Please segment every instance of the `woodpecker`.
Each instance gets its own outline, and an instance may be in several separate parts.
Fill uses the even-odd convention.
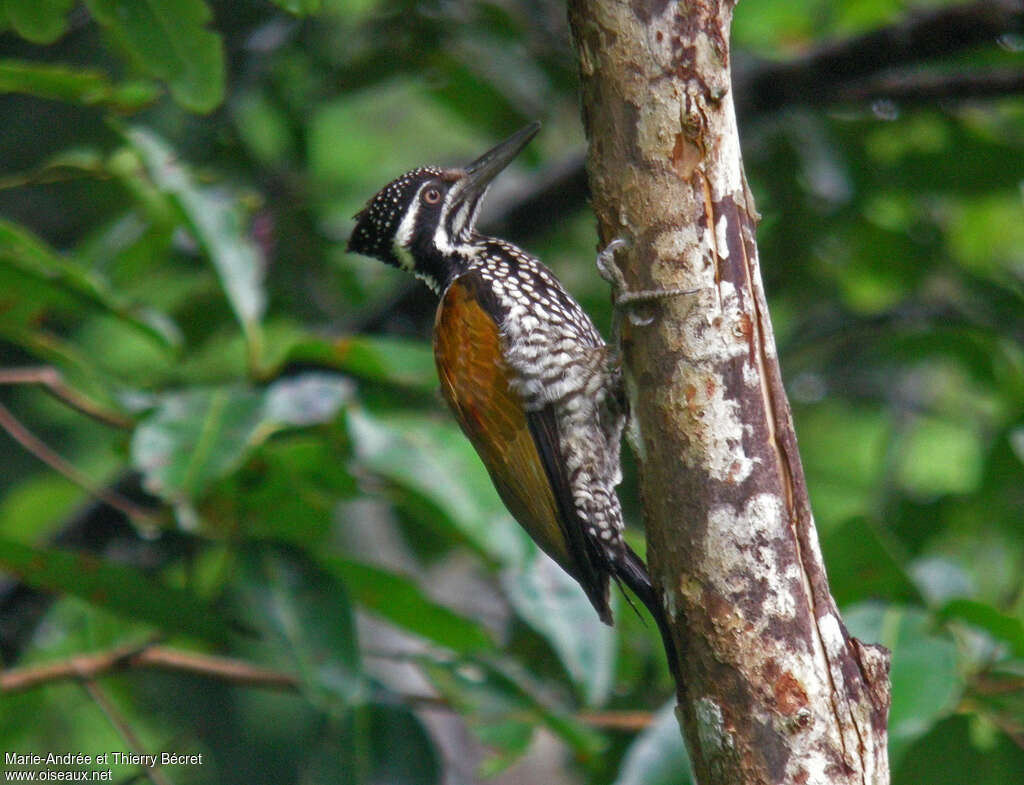
[[[627,585],[650,610],[669,646],[663,611],[643,561],[623,539],[623,515],[615,488],[621,481],[620,442],[628,411],[615,350],[607,345],[584,310],[545,265],[508,241],[479,234],[474,227],[488,187],[538,132],[539,122],[525,127],[463,168],[422,167],[412,170],[386,185],[357,215],[347,250],[377,259],[412,273],[440,296],[434,327],[433,346],[442,394],[485,465],[504,504],[540,547],[580,584],[603,622],[612,624],[609,596],[610,578]]]

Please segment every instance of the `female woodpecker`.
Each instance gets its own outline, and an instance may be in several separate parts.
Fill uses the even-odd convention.
[[[519,131],[465,167],[457,169],[426,167],[412,170],[386,185],[357,215],[347,250],[376,258],[414,274],[441,297],[435,320],[433,345],[442,392],[461,427],[478,452],[507,508],[539,546],[581,585],[602,620],[610,625],[609,577],[626,584],[650,610],[665,636],[664,615],[644,563],[623,540],[623,515],[614,487],[621,482],[620,441],[626,418],[621,373],[612,353],[583,309],[542,262],[507,241],[479,234],[474,226],[488,186],[538,132],[539,122]]]

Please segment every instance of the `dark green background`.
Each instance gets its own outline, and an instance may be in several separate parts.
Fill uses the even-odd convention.
[[[0,387],[0,403],[97,487],[113,486],[153,511],[136,528],[0,432],[0,570],[57,596],[51,605],[12,583],[0,587],[0,629],[6,665],[27,666],[151,640],[298,674],[301,690],[282,694],[181,674],[135,671],[98,680],[103,699],[68,681],[0,697],[0,750],[26,753],[127,751],[126,726],[145,752],[203,753],[203,766],[164,769],[164,783],[465,783],[497,775],[501,782],[680,783],[684,759],[655,630],[618,601],[616,629],[603,628],[577,586],[546,564],[504,511],[482,468],[439,401],[428,343],[432,301],[394,269],[343,253],[351,216],[383,183],[417,164],[461,164],[534,118],[544,130],[492,192],[487,225],[542,257],[608,332],[608,291],[592,267],[596,238],[577,165],[584,150],[564,6],[542,0],[489,2],[109,0],[0,0],[0,362],[6,368],[53,365],[72,388],[129,421],[116,429],[71,410],[36,387]],[[1024,536],[1024,101],[1018,96],[885,101],[869,91],[856,98],[849,68],[816,78],[817,92],[781,98],[750,77],[797,58],[827,42],[907,23],[911,11],[896,0],[744,0],[735,12],[734,61],[745,164],[763,218],[758,239],[773,321],[833,591],[854,634],[893,648],[892,781],[1003,785],[1024,773]],[[980,69],[1024,72],[1021,30],[930,55],[892,49],[894,73],[940,80]],[[604,728],[593,711],[650,711],[655,722],[643,731]],[[640,522],[631,463],[621,492],[631,521]],[[131,767],[114,767],[114,781],[136,781]]]

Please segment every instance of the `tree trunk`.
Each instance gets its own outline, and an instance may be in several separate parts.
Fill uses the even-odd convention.
[[[657,0],[569,0],[569,15],[579,59],[593,201],[603,244],[622,236],[630,246],[619,258],[630,289],[685,287],[700,291],[644,305],[653,321],[623,319],[624,366],[633,410],[632,433],[639,460],[652,575],[660,589],[679,653],[678,715],[701,785],[761,783],[887,783],[888,653],[849,637],[829,592],[762,287],[755,241],[756,211],[743,173],[730,81],[728,36],[733,3],[708,0],[674,3]]]

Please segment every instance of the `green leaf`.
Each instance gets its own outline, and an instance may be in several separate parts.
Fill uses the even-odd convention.
[[[1020,780],[1020,774],[1024,769],[1024,751],[1011,735],[1006,733],[993,734],[989,743],[980,743],[978,716],[951,716],[937,725],[925,736],[916,742],[900,760],[893,763],[892,785],[1009,785]]]
[[[293,544],[310,551],[323,547],[333,528],[334,514],[340,500],[357,494],[357,483],[348,470],[343,450],[322,434],[309,432],[272,440],[260,446],[242,470],[224,482],[217,483],[203,503],[201,512],[205,521],[222,525],[230,532],[243,532],[249,537]]]
[[[239,203],[209,189],[199,188],[190,173],[164,141],[149,130],[137,127],[126,131],[127,138],[143,160],[150,175],[157,187],[169,194],[180,210],[189,228],[213,264],[229,301],[247,336],[251,352],[256,352],[259,342],[259,324],[266,308],[266,297],[263,287],[265,263],[261,249],[247,236]]]
[[[277,662],[286,663],[298,673],[310,697],[328,711],[361,703],[366,695],[353,611],[344,585],[332,575],[313,564],[296,552],[279,549],[247,552],[243,558],[240,573],[242,586],[240,600],[251,615],[249,621],[263,632],[264,643],[272,649],[271,655]]]
[[[0,307],[0,335],[6,341],[25,350],[35,361],[56,366],[69,381],[82,393],[93,398],[98,403],[105,404],[116,410],[129,408],[116,398],[116,389],[112,389],[110,378],[105,376],[97,366],[95,355],[45,329],[40,329],[32,322],[30,327],[17,322],[25,316],[24,312],[5,312]],[[5,267],[0,263],[0,291],[11,291],[5,288]],[[38,308],[37,312],[41,315],[47,314],[46,308]],[[44,296],[51,296],[53,291],[41,290]]]
[[[434,742],[420,718],[407,708],[373,704],[367,708],[370,714],[365,735],[369,750],[370,770],[367,782],[386,783],[390,785],[436,785],[445,780],[439,752]],[[396,740],[401,740],[401,754],[396,754]],[[319,782],[334,781],[324,779]]]
[[[889,720],[889,753],[894,766],[912,742],[926,733],[941,719],[951,713],[965,685],[957,667],[957,652],[955,644],[948,636],[934,631],[931,618],[923,611],[911,607],[862,604],[846,610],[843,617],[852,635],[868,642],[879,642],[892,651],[891,671],[892,703]]]
[[[251,449],[282,428],[302,427],[330,421],[351,394],[351,384],[343,378],[313,373],[277,381],[263,390],[238,386],[194,389],[163,395],[154,411],[144,418],[133,434],[131,449],[133,465],[143,473],[146,489],[178,505],[195,501],[216,480],[238,468]]]
[[[950,218],[949,233],[949,245],[954,257],[964,265],[983,273],[997,274],[1004,271],[1010,272],[1024,260],[1021,249],[1024,245],[1024,223],[1019,196],[1016,192],[1009,189],[1005,192],[987,193],[981,198],[959,200],[953,207],[954,213]]]
[[[321,734],[321,740],[306,754],[300,783],[330,783],[334,785],[438,785],[445,780],[440,755],[431,736],[415,712],[405,707],[376,702],[356,707]]]
[[[487,135],[493,138],[500,138],[511,127],[516,127],[539,108],[532,100],[524,108],[523,103],[504,93],[500,86],[490,79],[482,68],[476,66],[477,59],[468,53],[440,47],[431,59],[430,66],[444,76],[432,85],[431,96],[453,116],[469,127],[486,129]],[[473,107],[488,106],[489,110],[483,118]]]
[[[547,697],[550,693],[511,665],[485,660],[470,662],[448,662],[423,657],[418,660],[426,675],[435,687],[465,718],[475,736],[493,751],[493,756],[482,765],[484,776],[491,776],[514,762],[526,751],[535,729],[542,725],[562,740],[583,760],[593,759],[605,745],[603,737],[574,718],[562,707],[553,705]]]
[[[15,574],[23,581],[37,588],[74,595],[100,607],[131,618],[147,622],[169,632],[185,634],[217,642],[226,640],[228,629],[227,621],[210,606],[189,592],[167,587],[131,568],[102,561],[94,556],[51,549],[37,549],[10,540],[0,539],[0,568]]]
[[[28,540],[48,535],[59,526],[61,519],[82,502],[85,492],[65,477],[48,470],[21,479],[17,484],[6,487],[0,502],[0,536]]]
[[[307,362],[330,366],[366,379],[433,392],[438,386],[436,370],[432,351],[425,343],[391,337],[358,335],[331,340],[315,338],[298,341],[288,353],[288,360],[295,362]]]
[[[28,170],[0,176],[0,190],[23,187],[29,185],[75,179],[84,176],[94,176],[101,177],[106,175],[105,156],[95,148],[69,148],[58,152],[46,158],[34,167]],[[17,92],[17,85],[12,83],[12,90]],[[86,264],[90,263],[87,258],[80,257]],[[0,73],[4,65],[0,64]],[[8,65],[15,61],[7,61]]]
[[[532,741],[536,723],[516,718],[508,719],[495,719],[486,723],[477,724],[472,727],[473,732],[488,751],[489,756],[482,761],[479,768],[480,779],[488,780],[498,775],[513,765],[526,754]]]
[[[340,376],[317,372],[308,373],[280,379],[266,388],[265,397],[264,417],[269,423],[295,428],[309,426],[332,421],[343,404],[350,400],[353,394],[353,387],[350,381]]]
[[[636,737],[625,753],[618,775],[613,785],[689,785],[694,782],[692,770],[675,711],[676,701],[672,700],[658,711],[652,724]]]
[[[392,572],[366,564],[333,557],[323,557],[319,561],[325,569],[342,579],[356,602],[399,627],[460,653],[466,653],[494,648],[491,638],[481,626],[428,599],[420,587],[410,579]]]
[[[1013,656],[1024,659],[1024,623],[1021,619],[1002,612],[988,604],[965,598],[960,598],[949,601],[938,613],[939,619],[961,621],[984,630],[996,640],[1008,644]]]
[[[146,489],[173,503],[196,499],[214,481],[237,467],[249,449],[258,442],[263,418],[263,397],[259,391],[243,388],[217,388],[192,390],[163,396],[156,411],[142,421],[133,434],[131,446],[133,465],[144,474]]]
[[[612,688],[616,649],[616,630],[601,622],[579,584],[550,559],[539,553],[526,568],[510,570],[504,582],[510,600],[517,613],[550,644],[574,682],[581,690],[588,705],[601,705],[606,701]]]
[[[254,89],[235,95],[232,101],[232,112],[234,121],[241,139],[252,155],[264,165],[278,167],[287,165],[289,153],[294,150],[296,129],[290,124],[290,118],[279,104],[263,91]]]
[[[908,490],[919,495],[930,496],[945,493],[969,493],[975,490],[980,482],[982,470],[982,449],[979,434],[968,423],[934,418],[922,418],[917,420],[905,438],[902,458],[898,473],[900,483]]]
[[[8,20],[19,35],[33,43],[42,44],[49,44],[57,40],[67,30],[68,14],[76,0],[4,0],[0,11],[5,11]]]
[[[274,0],[275,4],[279,6],[283,9],[297,16],[302,16],[317,13],[321,8],[321,0]]]
[[[172,347],[180,343],[180,336],[175,325],[164,315],[156,311],[128,302],[100,275],[55,252],[24,228],[0,218],[0,274],[5,266],[36,280],[44,287],[57,288],[106,312],[145,333],[165,346]],[[10,300],[17,300],[18,287],[11,287],[5,297]]]
[[[823,532],[848,519],[868,512],[882,482],[885,468],[884,456],[890,436],[891,425],[885,412],[862,406],[847,405],[840,401],[828,400],[819,404],[795,409],[797,431],[800,439],[801,454],[808,476],[808,484],[816,517]]]
[[[476,124],[461,124],[449,113],[440,108],[407,80],[393,79],[379,85],[375,76],[372,88],[348,93],[340,99],[315,105],[307,118],[306,131],[310,174],[319,181],[338,186],[351,186],[355,183],[368,192],[360,195],[362,201],[393,172],[410,163],[406,151],[427,146],[433,160],[468,161],[498,135],[475,135]],[[384,68],[390,69],[409,58],[417,59],[419,54],[395,49],[386,54]],[[352,203],[345,206],[347,220],[356,204]],[[355,0],[344,0],[350,7]],[[361,76],[353,76],[358,84]]]
[[[369,470],[390,482],[400,493],[396,500],[421,520],[433,522],[472,546],[482,555],[502,565],[523,567],[537,549],[504,508],[480,460],[469,443],[454,424],[420,416],[392,416],[386,421],[374,419],[364,411],[348,411],[348,425],[358,461]]]
[[[194,112],[209,112],[220,104],[224,96],[225,70],[221,38],[204,26],[211,20],[210,10],[203,0],[86,0],[86,4],[94,17],[132,56],[148,74],[166,81],[173,97],[184,107]]]
[[[150,104],[158,98],[159,90],[152,82],[138,80],[115,85],[106,74],[99,70],[3,59],[0,63],[0,93],[16,93],[89,106],[101,105],[125,112],[134,112]]]
[[[848,520],[822,537],[822,549],[826,559],[830,586],[833,596],[841,607],[857,601],[880,599],[895,601],[922,601],[921,595],[907,573],[900,559],[895,556],[896,546],[875,523],[859,516]]]

